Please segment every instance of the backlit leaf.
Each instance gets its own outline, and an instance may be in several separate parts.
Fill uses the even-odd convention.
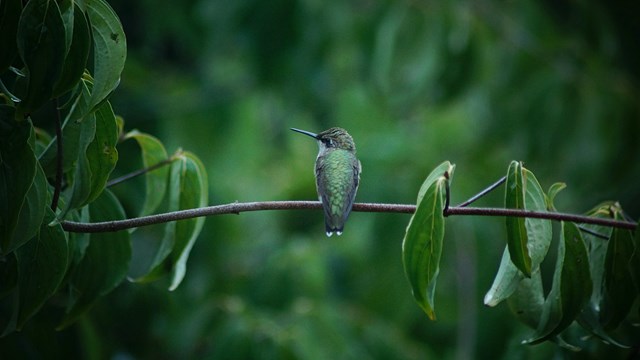
[[[407,227],[402,247],[403,261],[405,274],[410,284],[414,298],[431,320],[435,319],[434,304],[434,298],[436,282],[439,270],[439,264],[442,251],[442,244],[444,236],[444,220],[443,211],[445,203],[445,193],[448,179],[444,176],[446,172],[451,180],[455,166],[446,161],[433,170],[422,185],[418,197],[416,210]]]
[[[567,328],[575,319],[591,296],[592,286],[588,263],[588,257],[586,248],[580,232],[575,224],[562,222],[559,242],[557,259],[552,288],[545,302],[541,320],[534,336],[524,342],[530,344],[536,344],[554,337]]]
[[[518,217],[506,217],[507,235],[507,242],[510,258],[513,263],[525,276],[530,277],[532,268],[530,255],[528,249],[528,236],[524,218]],[[509,165],[505,186],[506,190],[505,195],[505,207],[511,209],[525,209],[525,203],[524,199],[525,193],[525,181],[523,172],[522,163],[514,161]]]

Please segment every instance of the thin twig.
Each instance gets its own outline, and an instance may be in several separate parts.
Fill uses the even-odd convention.
[[[118,184],[128,180],[135,177],[139,176],[157,169],[161,167],[170,164],[175,160],[174,156],[166,159],[148,167],[137,170],[119,177],[111,180],[107,182],[106,187],[110,187]]]
[[[242,212],[270,210],[279,210],[322,209],[321,203],[317,201],[270,201],[262,202],[235,203],[191,209],[129,219],[92,223],[82,223],[67,221],[61,221],[63,229],[70,232],[80,232],[87,233],[116,231],[172,221],[188,219],[196,217],[229,214],[238,214]],[[515,209],[460,207],[449,207],[444,215],[503,216],[537,218],[616,227],[632,230],[636,228],[637,223],[609,219],[597,218],[586,216],[561,213],[532,211]],[[416,210],[416,205],[368,203],[355,203],[352,210],[358,212],[412,213]]]
[[[601,239],[608,240],[609,238],[609,237],[593,230],[587,228],[583,226],[578,226],[579,230],[580,230],[586,233]]]
[[[457,207],[465,207],[469,205],[490,192],[502,184],[506,181],[506,176],[504,176],[496,182],[488,187],[482,191],[461,204],[457,205]]]
[[[54,102],[55,106],[56,113],[55,122],[55,127],[57,142],[56,174],[54,188],[51,205],[51,209],[55,212],[58,205],[62,184],[63,168],[63,139],[61,125],[61,118],[59,106],[57,97]]]

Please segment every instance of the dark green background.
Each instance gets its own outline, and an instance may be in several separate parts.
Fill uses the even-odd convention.
[[[569,184],[555,202],[560,211],[582,213],[603,200],[618,200],[635,220],[640,212],[640,91],[639,2],[619,0],[615,6],[593,1],[336,1],[332,0],[218,1],[120,0],[110,2],[122,20],[128,42],[128,58],[120,86],[111,99],[116,113],[125,117],[125,126],[158,136],[171,153],[180,147],[198,154],[209,171],[209,204],[269,200],[315,200],[313,168],[317,147],[310,139],[288,130],[291,126],[317,132],[334,125],[346,128],[355,139],[363,170],[357,201],[414,203],[421,182],[434,167],[446,159],[457,165],[452,187],[452,203],[460,202],[505,174],[510,160],[523,160],[545,189],[558,180]],[[504,304],[494,309],[481,305],[497,269],[505,243],[504,220],[496,218],[448,218],[436,302],[437,321],[432,323],[414,302],[402,269],[401,244],[409,215],[352,213],[342,237],[325,238],[321,211],[247,213],[209,218],[192,252],[184,282],[175,292],[166,292],[167,283],[124,284],[94,307],[87,317],[57,337],[56,351],[94,356],[156,358],[237,358],[381,359],[549,357],[559,349],[551,343],[532,347],[518,344],[532,332],[517,322]],[[131,214],[141,202],[140,195],[116,188]],[[122,148],[118,174],[137,165],[125,143]],[[575,344],[613,356],[619,351],[594,340]],[[501,207],[502,188],[479,204]]]

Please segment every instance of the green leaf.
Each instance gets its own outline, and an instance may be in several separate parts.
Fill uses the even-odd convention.
[[[189,152],[184,152],[175,163],[180,167],[180,184],[179,209],[186,209],[202,207],[206,206],[208,201],[208,181],[205,167],[199,159],[193,154]],[[193,219],[183,220],[176,223],[175,234],[175,242],[171,257],[172,269],[170,291],[175,290],[184,278],[186,271],[186,264],[192,247],[201,231],[205,218],[199,217]]]
[[[59,223],[50,224],[55,220],[55,215],[51,209],[46,208],[47,212],[43,223],[37,236],[16,251],[19,274],[18,280],[19,292],[19,312],[17,320],[18,331],[26,323],[57,290],[65,276],[69,252],[67,240],[65,233]]]
[[[90,79],[83,79],[77,86],[76,93],[62,125],[63,141],[63,173],[67,174],[75,168],[79,155],[86,147],[88,143],[86,138],[87,134],[87,119],[94,119],[89,116],[86,116],[88,103],[90,96],[90,91],[92,84]],[[57,136],[48,145],[39,158],[40,163],[48,178],[52,178],[56,175],[57,159]]]
[[[0,2],[0,44],[2,44],[2,50],[0,53],[0,74],[7,70],[16,56],[17,54],[17,44],[15,40],[17,35],[18,23],[22,8],[22,4],[20,0],[4,0]]]
[[[91,202],[104,190],[108,179],[116,164],[118,159],[118,153],[116,147],[118,139],[118,132],[115,115],[109,102],[107,101],[102,104],[95,112],[96,125],[95,136],[90,144],[88,145],[86,153],[90,172],[90,192],[85,201],[84,204]]]
[[[12,243],[17,247],[34,237],[40,229],[40,227],[45,215],[45,211],[49,209],[51,201],[48,191],[48,184],[40,166],[36,162],[36,174],[33,182],[26,196],[25,201],[20,211],[17,225],[13,234]]]
[[[562,222],[561,227],[557,259],[552,288],[545,302],[541,320],[535,334],[523,343],[536,344],[552,338],[564,331],[577,317],[591,296],[592,286],[589,270],[587,251],[580,231],[575,224]]]
[[[64,200],[60,217],[64,217],[69,210],[79,208],[87,204],[92,191],[91,174],[91,165],[87,154],[89,146],[95,137],[96,129],[96,115],[92,113],[87,116],[81,123],[77,140],[78,152],[76,161],[73,165],[73,167],[67,175],[67,186],[62,192],[61,196]]]
[[[530,277],[532,268],[531,259],[527,246],[529,241],[524,218],[516,217],[506,217],[507,235],[507,242],[511,261],[525,276]],[[524,197],[525,193],[524,187],[525,181],[521,162],[513,161],[509,166],[506,180],[505,207],[512,209],[525,209]]]
[[[545,301],[542,283],[541,273],[539,268],[533,271],[531,278],[524,278],[521,272],[514,267],[516,266],[511,266],[510,269],[519,274],[520,281],[516,282],[517,285],[512,294],[507,300],[509,307],[519,320],[528,326],[535,329],[538,325],[543,311],[543,306]],[[515,282],[504,282],[508,284],[512,284]],[[487,304],[493,306],[497,304]],[[505,248],[505,254],[508,254]]]
[[[38,108],[52,97],[54,85],[60,77],[66,52],[65,41],[65,30],[62,18],[56,1],[42,0],[31,0],[26,4],[19,21],[17,39],[18,52],[26,67],[26,79],[27,83],[26,94],[21,96],[22,100],[19,104],[19,108],[24,112],[29,112]]]
[[[116,232],[96,233],[91,234],[89,246],[86,248],[84,256],[78,265],[74,269],[69,281],[72,299],[70,306],[64,319],[58,329],[64,328],[69,325],[88,309],[94,302],[114,289],[125,278],[131,255],[131,246],[128,232],[124,230]],[[110,191],[105,190],[96,200],[89,205],[90,220],[94,222],[125,219],[124,211],[117,199]]]
[[[632,231],[618,228],[614,228],[608,243],[604,266],[602,298],[600,320],[604,328],[608,330],[613,330],[622,322],[629,312],[638,293],[633,285],[634,281],[629,266],[634,252],[633,235]],[[622,210],[618,204],[613,208],[615,220],[625,220],[622,214]]]
[[[15,249],[30,238],[29,234],[24,232],[32,229],[16,229],[30,189],[33,185],[36,174],[36,161],[33,149],[34,143],[33,127],[29,121],[15,122],[14,117],[14,108],[0,104],[0,199],[7,199],[0,202],[0,253],[5,254]],[[16,231],[24,235],[14,239]],[[31,206],[27,203],[27,207]]]
[[[118,86],[121,73],[124,67],[126,56],[126,38],[121,24],[116,14],[110,6],[103,0],[85,0],[86,12],[88,16],[92,31],[94,60],[93,64],[94,86],[88,108],[91,111],[106,99],[107,96]]]
[[[590,301],[577,319],[580,325],[587,330],[604,341],[620,347],[629,347],[615,339],[605,330],[600,321],[600,312],[602,308],[601,304],[604,296],[604,286],[605,262],[609,241],[595,236],[585,232],[584,237],[589,254],[589,267],[592,280],[592,287],[593,289]],[[612,202],[605,202],[590,210],[586,215],[599,218],[612,218],[616,204]],[[603,226],[596,225],[584,224],[583,227],[610,239],[612,232],[612,228]]]
[[[169,166],[163,166],[145,174],[145,199],[141,210],[139,216],[143,216],[151,214],[156,210],[166,193],[167,179],[169,172]],[[158,139],[150,135],[142,133],[134,129],[125,135],[125,139],[135,139],[140,147],[142,152],[143,167],[147,168],[167,160],[168,156],[164,146]]]
[[[144,282],[153,281],[169,272],[171,277],[169,291],[175,290],[179,285],[184,277],[186,270],[186,263],[192,247],[204,224],[204,216],[199,218],[170,222],[165,225],[164,235],[162,240],[157,247],[153,261],[147,274],[134,280],[138,282]],[[172,164],[171,168],[168,210],[173,211],[202,207],[207,205],[208,194],[206,170],[204,166],[196,156],[188,152],[181,152]]]
[[[640,226],[636,226],[633,241],[634,251],[630,262],[629,263],[629,270],[634,280],[634,283],[639,294],[640,292]]]
[[[513,294],[518,288],[519,284],[525,277],[523,273],[515,266],[511,260],[507,245],[505,249],[498,272],[490,289],[484,297],[484,304],[490,306],[495,306]],[[528,242],[527,247],[531,257],[532,271],[537,270],[547,254],[552,238],[552,229],[550,220],[526,218],[524,222],[527,233]],[[544,192],[534,175],[528,170],[523,168],[522,173],[524,180],[524,208],[528,210],[539,211],[544,211],[547,205]]]
[[[71,6],[72,2],[63,2],[63,4],[69,4],[63,12],[63,19],[65,19],[66,42],[67,40],[66,49],[67,49],[62,72],[54,90],[54,96],[58,96],[65,93],[78,84],[85,70],[90,50],[91,42],[91,36],[86,17],[76,3]]]
[[[555,198],[559,192],[566,188],[567,186],[566,184],[561,182],[557,182],[552,185],[549,189],[547,193],[546,199],[547,203],[547,209],[550,211],[556,211],[556,209],[554,205],[554,202]]]
[[[451,180],[455,166],[446,161],[433,170],[422,185],[418,197],[416,210],[407,227],[402,247],[405,274],[411,286],[414,298],[430,319],[435,320],[434,303],[434,298],[436,282],[439,270],[439,264],[442,251],[442,244],[444,236],[444,219],[443,212],[445,201],[446,186],[448,181],[445,172]]]

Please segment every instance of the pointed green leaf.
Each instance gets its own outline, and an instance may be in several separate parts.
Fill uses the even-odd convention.
[[[73,322],[83,313],[89,309],[94,302],[111,291],[125,279],[131,255],[131,247],[128,231],[123,231],[103,233],[94,233],[90,235],[90,242],[81,261],[75,268],[70,278],[70,289],[71,303],[66,315],[59,328],[64,328]],[[89,205],[90,218],[91,222],[125,219],[124,211],[117,199],[109,190],[105,190],[96,200]]]
[[[90,80],[83,80],[78,85],[69,109],[62,124],[63,152],[63,173],[67,173],[73,169],[77,162],[83,142],[86,141],[86,120],[90,116],[84,116],[90,96],[90,88],[92,85]],[[47,146],[44,152],[39,156],[39,160],[47,178],[55,178],[57,162],[57,136]]]
[[[90,50],[91,40],[91,35],[85,14],[81,11],[77,4],[72,4],[72,2],[63,2],[63,4],[69,4],[62,14],[65,21],[65,29],[67,40],[67,50],[61,75],[55,86],[54,92],[54,96],[58,96],[70,90],[78,84],[85,70]]]
[[[52,209],[46,208],[47,212],[45,219],[41,226],[37,236],[16,251],[19,275],[18,279],[19,293],[19,312],[17,320],[17,330],[21,329],[28,319],[32,317],[51,296],[56,292],[66,273],[68,257],[68,246],[66,236],[59,223],[49,224],[56,219]]]
[[[2,50],[0,53],[0,74],[2,74],[11,64],[13,60],[17,55],[17,43],[15,41],[18,29],[18,23],[22,8],[21,0],[4,0],[0,2],[0,44],[2,44]]]
[[[517,268],[515,266],[511,260],[509,254],[508,247],[505,247],[499,268],[490,290],[485,295],[484,300],[484,304],[492,307],[497,305],[504,300],[510,297],[516,290],[521,282],[525,277],[523,273]]]
[[[31,238],[27,235],[14,239],[14,233],[31,229],[16,229],[20,219],[20,214],[36,175],[36,161],[32,145],[34,141],[32,124],[28,121],[15,122],[14,117],[14,108],[0,104],[0,155],[0,199],[7,199],[0,202],[0,253],[6,254]]]
[[[542,284],[541,272],[539,268],[533,271],[531,278],[526,278],[513,266],[509,267],[519,273],[520,280],[512,295],[508,297],[507,302],[511,310],[521,322],[534,329],[538,326],[543,311],[544,299],[544,294]],[[512,284],[512,282],[506,282],[504,283]],[[493,306],[497,304],[486,304]]]
[[[27,84],[26,93],[20,96],[22,100],[18,105],[24,112],[28,112],[38,108],[52,97],[54,85],[60,77],[66,52],[65,41],[65,30],[62,18],[56,1],[42,0],[31,0],[26,4],[19,21],[17,39],[18,52],[26,67],[26,78]]]
[[[86,12],[88,16],[92,32],[94,60],[93,66],[94,86],[88,108],[90,112],[103,101],[119,84],[121,73],[124,67],[126,56],[126,38],[121,24],[116,14],[106,1],[102,0],[85,0]]]
[[[555,211],[556,209],[554,205],[554,202],[555,198],[559,192],[566,188],[566,184],[561,182],[557,182],[552,185],[548,190],[546,200],[547,198],[547,209],[550,211]]]
[[[629,312],[638,294],[633,283],[633,279],[629,265],[631,262],[634,250],[633,235],[632,231],[618,228],[614,228],[608,243],[604,266],[602,289],[603,295],[601,306],[600,320],[604,328],[608,330],[613,330],[622,322]],[[622,210],[617,203],[614,209],[614,216],[616,220],[625,220],[622,214]]]
[[[524,218],[516,217],[506,217],[507,235],[507,242],[511,261],[525,276],[530,277],[532,268],[530,255],[527,247],[528,241],[527,231]],[[505,207],[512,209],[525,209],[524,197],[525,195],[525,181],[521,162],[514,161],[509,165],[505,186],[506,190],[505,195]]]
[[[118,153],[116,147],[118,139],[118,131],[115,116],[109,101],[102,104],[95,112],[96,125],[95,136],[90,144],[88,145],[86,154],[88,162],[90,174],[90,192],[84,203],[88,203],[94,200],[105,188],[107,181],[117,162],[118,158]]]
[[[576,318],[591,296],[592,286],[589,270],[587,251],[581,233],[575,224],[562,222],[561,227],[557,259],[552,288],[545,302],[541,320],[534,336],[524,342],[528,344],[536,344],[552,338],[564,331]]]
[[[639,294],[640,292],[640,226],[637,226],[634,233],[633,242],[634,251],[632,257],[631,261],[629,263],[629,270],[634,280],[635,287]]]
[[[69,210],[79,208],[83,206],[87,203],[92,190],[91,175],[91,166],[87,154],[88,148],[95,136],[96,130],[96,115],[92,113],[88,115],[81,123],[78,140],[78,156],[75,163],[67,176],[68,183],[66,188],[62,191],[61,196],[64,200],[61,207],[63,210],[60,216],[64,217]]]
[[[613,338],[604,328],[600,322],[600,315],[601,305],[604,296],[603,287],[605,268],[605,262],[609,240],[599,238],[591,234],[585,232],[584,237],[589,254],[589,267],[592,280],[592,287],[593,289],[590,301],[577,319],[580,325],[587,330],[604,341],[620,347],[628,347],[628,346]],[[586,215],[601,218],[611,218],[616,204],[612,202],[605,202],[591,209]],[[603,236],[610,239],[612,233],[612,228],[603,226],[596,225],[584,224],[583,227]]]
[[[26,196],[25,201],[20,211],[17,225],[13,234],[12,242],[17,247],[34,237],[40,229],[40,225],[45,215],[45,211],[50,208],[51,198],[48,193],[48,184],[43,171],[40,166],[36,162],[36,175],[32,184]]]
[[[205,167],[199,159],[193,154],[189,152],[184,152],[176,162],[181,165],[180,197],[179,208],[184,209],[203,207],[207,205],[208,199],[208,181]],[[176,223],[175,236],[175,243],[171,258],[172,267],[171,282],[169,289],[172,291],[176,289],[184,278],[186,271],[186,264],[192,247],[201,231],[205,218],[199,217],[197,218],[180,221]]]
[[[455,167],[447,161],[441,164],[431,172],[421,187],[418,197],[416,210],[407,227],[402,247],[405,274],[411,286],[414,298],[431,320],[435,319],[434,304],[434,298],[436,282],[439,270],[439,264],[442,251],[442,244],[444,236],[444,219],[443,212],[444,208],[447,182],[452,178]],[[448,172],[449,180],[444,176]]]
[[[525,277],[523,273],[515,266],[511,260],[507,245],[505,249],[498,272],[490,289],[485,296],[484,301],[485,305],[491,306],[495,306],[513,294],[518,288],[519,284]],[[524,222],[527,233],[528,242],[527,246],[528,252],[531,257],[531,262],[533,271],[537,270],[547,254],[551,242],[552,234],[552,229],[550,220],[526,218]],[[545,199],[545,195],[540,185],[534,175],[528,170],[523,168],[522,173],[524,180],[524,208],[528,210],[539,211],[544,211],[547,205]]]
[[[165,195],[169,170],[169,166],[164,166],[145,173],[145,199],[139,216],[151,215],[158,207]],[[125,139],[132,138],[136,140],[141,149],[142,153],[143,167],[148,168],[166,160],[168,156],[164,146],[158,139],[150,135],[141,133],[135,129],[125,135]]]

